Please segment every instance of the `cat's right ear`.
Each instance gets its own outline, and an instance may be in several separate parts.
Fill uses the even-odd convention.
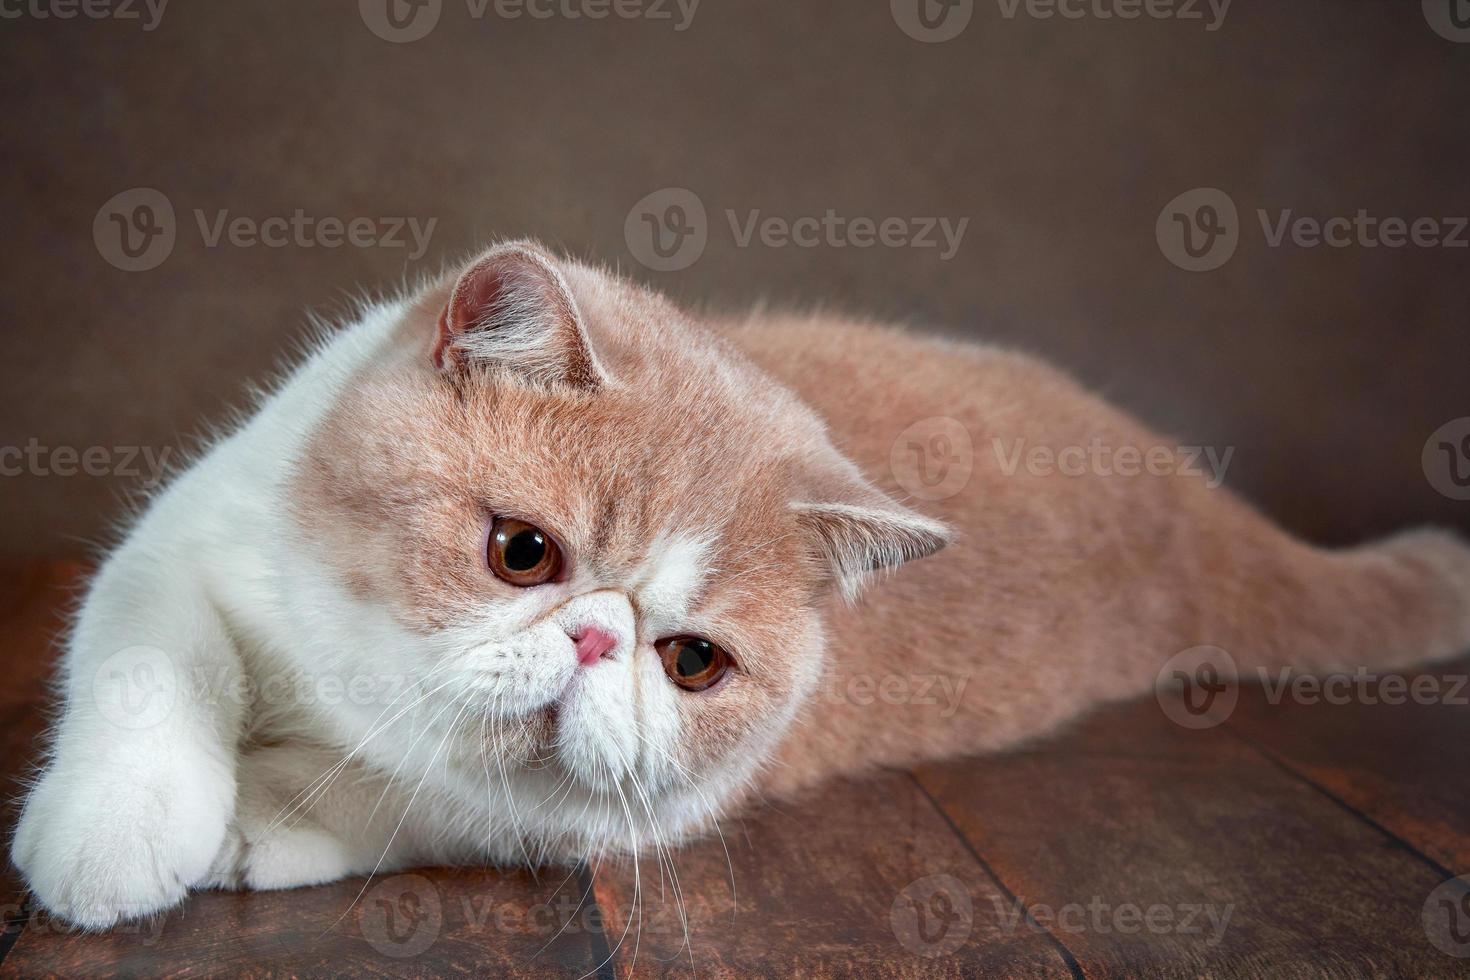
[[[534,245],[518,242],[498,245],[472,263],[457,280],[440,315],[432,359],[436,368],[446,374],[460,374],[476,365],[505,369],[537,384],[569,386],[592,391],[607,381],[592,349],[577,304],[553,259]]]

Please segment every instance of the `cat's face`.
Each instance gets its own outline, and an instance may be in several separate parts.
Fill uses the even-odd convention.
[[[568,779],[588,794],[639,796],[653,822],[662,799],[713,810],[765,760],[820,675],[824,655],[821,610],[834,588],[852,591],[865,572],[931,552],[943,544],[943,527],[905,511],[873,490],[829,444],[821,422],[800,402],[657,297],[596,271],[552,260],[534,248],[503,245],[471,266],[454,285],[431,290],[406,313],[397,341],[352,380],[314,440],[297,478],[296,513],[310,543],[353,596],[390,609],[428,689],[448,707],[443,720],[468,756],[494,755],[494,771]]]

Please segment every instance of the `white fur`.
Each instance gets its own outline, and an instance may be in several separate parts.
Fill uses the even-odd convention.
[[[715,800],[752,775],[754,752],[695,785],[679,764],[680,697],[652,654],[653,640],[689,628],[688,615],[708,570],[709,544],[700,537],[661,535],[639,572],[623,583],[574,582],[565,589],[534,589],[483,610],[478,619],[429,636],[408,631],[386,611],[349,594],[312,557],[287,517],[286,461],[297,458],[354,369],[383,352],[404,307],[393,302],[376,307],[308,359],[243,428],[224,439],[159,497],[102,569],[82,609],[65,655],[64,705],[53,753],[22,813],[12,853],[40,903],[67,920],[95,929],[169,908],[195,886],[284,888],[415,863],[436,861],[578,859],[595,849],[632,849],[676,840],[710,814]],[[474,736],[497,717],[512,719],[561,702],[555,769],[512,765]],[[618,638],[609,658],[579,671],[571,634],[595,624]]]

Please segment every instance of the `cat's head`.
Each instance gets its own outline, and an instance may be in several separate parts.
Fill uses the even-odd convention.
[[[627,281],[518,243],[499,246],[405,305],[391,340],[362,360],[312,440],[294,484],[295,510],[306,540],[355,599],[389,610],[426,688],[459,707],[457,734],[515,780],[548,769],[597,796],[636,784],[650,804],[649,819],[676,824],[691,811],[716,807],[766,759],[819,679],[824,657],[822,610],[835,595],[852,599],[869,575],[942,548],[947,530],[881,495],[830,443],[823,422],[795,396],[669,302]],[[657,814],[662,799],[685,815]]]

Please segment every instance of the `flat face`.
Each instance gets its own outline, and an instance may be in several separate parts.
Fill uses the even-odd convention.
[[[821,634],[817,610],[828,592],[820,557],[790,508],[807,462],[794,448],[811,435],[809,417],[772,411],[790,396],[712,349],[659,346],[659,332],[638,327],[644,354],[616,342],[617,326],[603,319],[594,326],[614,379],[592,393],[528,383],[510,371],[473,371],[452,383],[416,357],[388,358],[353,378],[313,438],[293,480],[291,511],[304,551],[328,571],[344,603],[337,619],[343,649],[373,649],[416,677],[434,677],[432,701],[447,704],[441,720],[468,755],[492,752],[493,769],[542,787],[546,763],[595,798],[611,797],[627,776],[638,780],[650,824],[687,824],[695,809],[710,810],[766,756],[820,670]],[[396,636],[359,637],[349,603],[366,603],[389,614]],[[592,627],[609,638],[609,648],[590,663],[579,662],[578,638]],[[621,303],[609,315],[649,315],[650,310]],[[680,813],[659,813],[664,794],[680,799]],[[567,805],[586,808],[579,794]]]

